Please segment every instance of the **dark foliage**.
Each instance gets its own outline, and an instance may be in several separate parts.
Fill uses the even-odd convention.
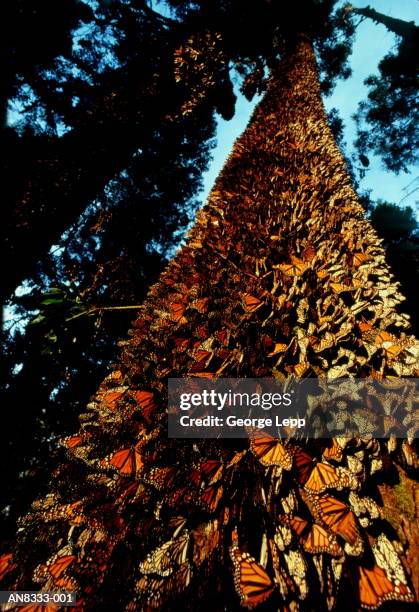
[[[409,207],[402,208],[397,205],[379,201],[372,211],[370,216],[372,224],[378,233],[384,240],[388,261],[397,280],[401,283],[403,292],[407,300],[404,306],[405,311],[410,315],[413,328],[418,335],[419,313],[419,301],[417,289],[419,285],[419,225],[413,210]]]
[[[408,23],[397,19],[393,19],[369,9],[359,9],[354,11],[366,18],[370,18],[386,27],[397,36],[395,48],[379,62],[379,76],[370,76],[365,82],[369,90],[367,99],[360,104],[356,117],[358,125],[358,136],[356,144],[362,157],[368,161],[367,154],[372,153],[380,156],[385,166],[393,172],[407,171],[408,166],[417,162],[419,145],[419,104],[418,89],[419,27],[412,22]]]

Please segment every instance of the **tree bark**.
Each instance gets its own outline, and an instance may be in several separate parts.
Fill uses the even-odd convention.
[[[327,446],[291,441],[287,447],[294,461],[290,473],[279,462],[263,462],[245,441],[168,440],[166,432],[167,377],[195,376],[258,377],[262,376],[348,376],[414,375],[418,344],[407,332],[408,319],[396,311],[402,298],[385,262],[383,249],[352,189],[344,161],[327,124],[311,45],[304,38],[281,62],[243,135],[238,139],[188,239],[150,292],[126,341],[119,366],[106,379],[81,418],[81,432],[62,442],[68,456],[56,470],[50,494],[36,503],[22,522],[12,560],[4,558],[7,585],[22,589],[36,583],[36,588],[76,590],[87,608],[101,609],[111,602],[114,609],[191,609],[232,610],[267,598],[262,609],[299,610],[343,608],[348,597],[354,610],[365,604],[369,572],[376,572],[384,587],[372,602],[376,608],[387,599],[411,601],[414,595],[398,560],[396,533],[387,531],[372,498],[378,496],[374,471],[378,470],[383,483],[394,474],[394,460],[398,451],[376,441],[357,440],[327,459]],[[359,493],[346,489],[308,494],[300,461],[301,457],[352,470],[356,457],[362,464]],[[334,532],[318,509],[328,495],[338,495],[357,536]],[[328,552],[308,553],[305,535],[294,526],[298,516],[325,529]],[[390,551],[399,586],[378,567],[372,553],[382,540]],[[257,597],[242,587],[243,573],[255,567],[264,586]]]

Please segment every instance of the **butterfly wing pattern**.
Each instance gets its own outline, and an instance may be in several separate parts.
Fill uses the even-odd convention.
[[[405,568],[406,554],[393,526],[383,520],[386,509],[378,496],[383,482],[416,463],[413,441],[405,440],[402,453],[396,438],[389,443],[368,438],[321,440],[277,440],[266,433],[250,430],[248,440],[169,440],[166,431],[167,377],[265,376],[396,377],[417,375],[418,343],[407,332],[408,320],[395,309],[402,299],[386,265],[383,250],[350,185],[342,157],[327,126],[319,92],[314,59],[308,43],[302,43],[289,61],[285,59],[246,131],[238,141],[188,239],[149,292],[123,350],[119,365],[104,381],[80,418],[80,431],[62,440],[63,458],[53,473],[52,492],[38,500],[21,520],[13,549],[6,549],[0,559],[3,588],[55,590],[66,587],[78,593],[80,610],[127,610],[222,610],[249,609],[298,611],[345,609],[349,596],[352,609],[374,610],[391,601],[403,604],[415,601],[410,578]]]

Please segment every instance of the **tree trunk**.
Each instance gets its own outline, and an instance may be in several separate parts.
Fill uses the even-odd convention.
[[[293,467],[287,472],[280,460],[259,455],[256,446],[240,441],[176,440],[166,438],[166,377],[200,376],[255,377],[284,375],[346,377],[414,374],[417,343],[403,331],[409,320],[395,310],[402,299],[385,263],[384,252],[351,187],[343,158],[333,139],[322,106],[314,57],[309,43],[302,39],[281,63],[243,135],[237,141],[187,241],[149,293],[124,348],[120,364],[103,383],[83,416],[80,433],[62,442],[69,457],[56,469],[51,494],[33,505],[31,512],[23,519],[13,560],[17,566],[5,575],[8,586],[75,589],[89,609],[112,604],[113,609],[175,609],[176,603],[186,609],[234,610],[242,604],[250,608],[266,599],[263,609],[300,610],[343,608],[349,596],[352,610],[367,605],[374,609],[387,599],[406,601],[414,599],[398,558],[395,532],[384,526],[376,484],[377,469],[382,482],[395,477],[393,458],[400,452],[374,441],[358,440],[342,448],[337,440],[331,448],[310,442],[277,447],[292,457]],[[344,465],[362,485],[361,492],[324,490],[309,494],[305,484],[314,457],[335,472]],[[341,504],[341,514],[330,522],[321,508],[327,502]],[[411,445],[404,445],[405,453],[414,454]],[[410,487],[404,490],[411,501]]]

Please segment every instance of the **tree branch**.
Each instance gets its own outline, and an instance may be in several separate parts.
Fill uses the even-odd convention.
[[[66,322],[76,319],[83,316],[89,316],[95,312],[99,312],[115,310],[128,310],[132,309],[139,310],[141,307],[141,305],[127,305],[125,306],[99,306],[89,309],[70,317],[66,319]]]
[[[407,39],[418,35],[419,27],[415,25],[414,21],[407,22],[407,21],[389,16],[379,12],[369,6],[362,8],[356,8],[349,4],[346,8],[346,12],[351,12],[369,19],[373,20],[375,23],[384,25],[388,30],[401,37]]]

